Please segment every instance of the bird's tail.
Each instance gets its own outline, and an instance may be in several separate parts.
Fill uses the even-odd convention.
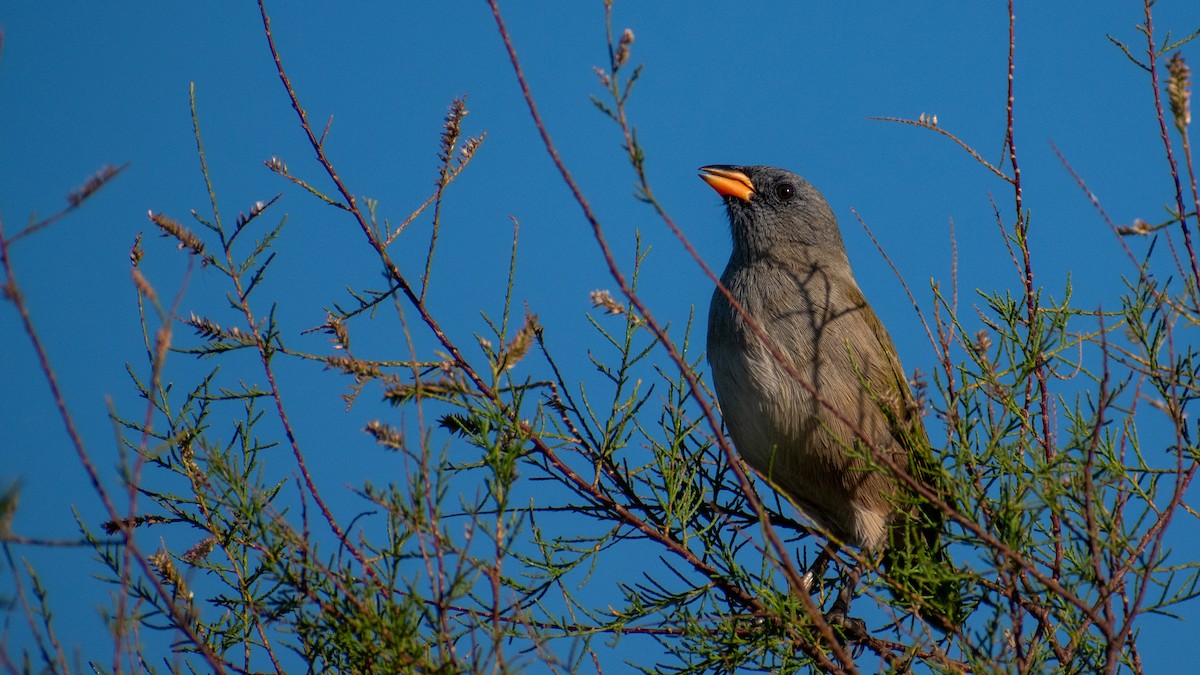
[[[886,581],[897,601],[936,628],[945,632],[953,632],[966,618],[961,588],[961,575],[952,563],[941,535],[943,528],[943,515],[938,507],[925,503],[901,510],[891,528],[889,545],[883,555],[882,563]]]

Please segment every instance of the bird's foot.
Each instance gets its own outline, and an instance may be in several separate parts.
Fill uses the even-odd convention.
[[[850,642],[862,641],[870,637],[864,620],[848,616],[843,608],[836,606],[823,616],[825,620],[831,627],[837,629]]]
[[[816,576],[812,571],[806,571],[801,578],[801,586],[803,591],[810,594],[814,594],[820,591],[819,581]]]

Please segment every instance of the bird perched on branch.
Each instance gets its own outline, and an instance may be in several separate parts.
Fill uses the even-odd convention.
[[[944,511],[922,496],[915,484],[941,496],[940,471],[892,341],[854,279],[835,216],[822,195],[801,177],[774,167],[717,165],[700,168],[701,177],[724,198],[732,230],[733,252],[711,301],[707,347],[716,392],[732,442],[748,465],[793,502],[837,543],[860,547],[868,557],[881,556],[886,580],[900,602],[943,631],[962,619],[960,588],[947,574],[951,568],[942,542]],[[859,570],[853,571],[832,612],[835,618],[844,618]]]

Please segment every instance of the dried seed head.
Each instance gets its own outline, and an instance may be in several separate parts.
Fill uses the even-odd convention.
[[[535,336],[541,331],[541,327],[537,319],[537,315],[527,313],[525,322],[512,339],[505,347],[504,353],[498,359],[503,369],[511,369],[527,354]]]
[[[1118,234],[1125,235],[1148,235],[1155,229],[1148,223],[1142,219],[1138,218],[1134,218],[1130,226],[1121,226],[1117,227]]]
[[[1186,133],[1186,128],[1190,123],[1190,69],[1186,64],[1181,52],[1177,52],[1167,62],[1168,77],[1167,90],[1175,125],[1181,134]]]
[[[468,138],[461,146],[458,159],[456,172],[461,171],[472,158],[475,153],[486,137],[486,131],[478,136]]]
[[[109,165],[105,165],[96,173],[87,179],[84,185],[70,192],[67,197],[68,202],[73,206],[77,206],[106,183],[119,173],[122,169]]]
[[[593,306],[603,309],[608,314],[622,315],[626,316],[628,321],[635,325],[642,325],[643,321],[632,310],[616,300],[608,290],[596,290],[589,293],[590,300]]]
[[[181,559],[189,564],[195,564],[205,559],[214,548],[216,541],[216,537],[210,536],[201,540],[182,555]]]
[[[593,306],[603,308],[607,314],[625,314],[625,307],[614,298],[609,290],[594,290],[588,295]]]
[[[252,220],[263,212],[268,205],[262,201],[257,201],[251,208],[249,214],[239,213],[237,218],[236,225],[239,229],[243,227]]]
[[[177,221],[161,213],[157,214],[151,211],[148,216],[162,231],[164,235],[175,238],[179,243],[180,250],[186,248],[196,255],[204,257],[205,247],[203,241],[196,235]]]
[[[132,277],[139,294],[152,302],[157,302],[157,296],[154,288],[144,276],[139,269],[135,267],[132,271]]]
[[[614,71],[622,67],[628,60],[630,53],[630,48],[635,39],[634,33],[627,27],[623,32],[619,40],[618,46],[613,58],[613,69]]]
[[[363,361],[347,356],[338,355],[326,357],[325,362],[327,367],[338,369],[346,374],[354,375],[356,379],[363,380],[376,378],[381,379],[386,377],[383,371],[376,365],[367,361]]]
[[[101,527],[107,534],[112,535],[120,531],[125,527],[130,528],[146,525],[162,524],[170,522],[168,519],[160,516],[150,515],[148,516],[138,516],[131,519],[123,519],[120,521],[106,521]]]
[[[158,574],[163,583],[169,586],[178,587],[182,580],[174,565],[169,553],[164,549],[161,550],[149,556],[149,562]]]
[[[439,157],[444,167],[448,165],[454,153],[461,135],[461,122],[468,112],[465,106],[465,98],[454,98],[444,120],[443,131],[441,138]],[[445,177],[443,171],[442,181],[444,185]]]
[[[140,263],[144,256],[144,251],[141,245],[141,234],[140,232],[135,236],[135,241],[130,250],[130,260],[133,267],[136,268]]]
[[[327,320],[323,327],[325,332],[332,336],[333,348],[337,350],[348,350],[350,346],[350,340],[347,327],[341,317],[337,317],[331,314],[327,314]]]
[[[373,420],[367,424],[365,430],[376,439],[377,442],[383,446],[397,450],[403,450],[405,447],[405,441],[402,433],[393,427],[377,420]]]
[[[214,321],[203,317],[197,316],[193,311],[187,319],[182,319],[183,324],[190,326],[196,330],[197,335],[209,338],[218,338],[222,336],[224,332],[220,325]]]
[[[980,329],[975,336],[975,351],[982,357],[986,357],[992,341],[986,330]]]
[[[594,71],[598,77],[603,88],[607,88],[610,86],[611,82],[610,76],[599,67],[593,67]]]

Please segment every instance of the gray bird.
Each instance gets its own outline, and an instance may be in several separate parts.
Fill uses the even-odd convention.
[[[771,166],[716,166],[700,168],[701,177],[724,198],[732,230],[733,250],[722,277],[711,301],[707,348],[715,389],[729,434],[745,462],[793,502],[836,542],[881,555],[891,588],[900,601],[938,627],[946,628],[962,618],[958,587],[937,570],[949,564],[939,538],[943,528],[943,511],[908,490],[878,453],[919,482],[938,491],[940,473],[893,343],[854,279],[835,216],[822,195],[802,177]],[[770,345],[760,338],[751,322],[769,337]],[[851,587],[838,600],[848,605]]]

